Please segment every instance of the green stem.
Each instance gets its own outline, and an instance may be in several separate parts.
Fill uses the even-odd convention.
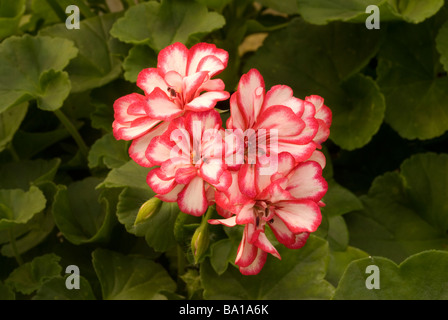
[[[88,154],[88,150],[89,150],[86,144],[76,128],[71,121],[67,117],[60,109],[54,111],[54,113],[65,127],[67,130],[71,135],[77,144],[79,148],[82,155],[86,158],[87,158]]]
[[[62,8],[58,2],[58,0],[47,0],[47,2],[52,9],[58,17],[60,21],[65,23],[67,17],[64,10]]]
[[[19,162],[20,160],[20,158],[12,144],[11,142],[8,146],[8,149],[13,158],[13,159],[15,162]]]
[[[9,235],[11,247],[16,260],[20,267],[23,263],[23,261],[21,256],[18,251],[15,239],[13,227],[9,231]]]
[[[214,213],[215,209],[215,206],[213,205],[211,206],[209,206],[207,210],[205,215],[204,215],[202,220],[201,225],[203,224],[207,224],[209,219],[211,218],[213,213]]]

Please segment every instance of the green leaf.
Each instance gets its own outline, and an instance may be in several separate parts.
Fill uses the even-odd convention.
[[[31,294],[42,286],[43,283],[52,278],[59,276],[62,270],[59,262],[61,258],[53,253],[34,258],[31,262],[26,263],[14,270],[4,282],[23,294]]]
[[[227,269],[229,262],[233,262],[235,259],[235,253],[238,247],[239,243],[231,240],[232,239],[223,239],[216,242],[211,245],[211,249],[210,262],[214,270],[218,275],[222,275]]]
[[[117,212],[118,220],[125,226],[127,231],[138,236],[144,236],[147,244],[155,250],[160,252],[164,252],[176,244],[173,230],[175,222],[179,212],[179,209],[176,203],[163,203],[160,209],[144,221],[135,225],[136,218],[141,205],[155,195],[149,188],[145,189],[133,188],[125,188],[119,197],[119,202],[117,208]]]
[[[136,45],[130,50],[128,55],[123,63],[124,75],[125,79],[131,82],[136,83],[138,75],[142,70],[146,68],[157,67],[157,56],[155,52],[149,46],[145,45]]]
[[[62,160],[56,158],[52,160],[45,160],[41,159],[33,160],[28,160],[4,164],[0,168],[0,175],[2,178],[0,181],[0,188],[7,189],[14,189],[19,188],[24,190],[28,190],[31,184],[38,184],[42,182],[53,180]]]
[[[417,24],[434,15],[441,9],[444,4],[444,0],[427,0],[423,1],[415,0],[388,0],[388,4],[392,7],[393,12],[402,17],[405,21]]]
[[[0,0],[0,40],[16,33],[22,16],[25,12],[26,6],[25,0],[7,1],[9,0]]]
[[[167,299],[159,292],[163,291],[174,292],[176,289],[176,285],[162,266],[152,261],[143,258],[127,256],[103,249],[98,249],[93,252],[93,265],[99,279],[102,290],[102,296],[104,300],[160,300]]]
[[[448,274],[445,269],[448,264],[448,252],[437,251],[427,251],[411,256],[399,265],[388,259],[381,257],[373,257],[355,261],[350,264],[345,272],[335,293],[334,299],[355,300],[444,300],[448,299]],[[379,281],[380,289],[366,289],[366,283],[371,281],[366,279],[371,275],[366,272],[366,268],[370,265],[376,265],[379,269]]]
[[[110,171],[106,178],[97,188],[103,187],[110,188],[131,187],[145,190],[150,190],[150,189],[146,182],[146,178],[148,173],[151,169],[139,165],[132,160],[130,160],[119,168],[115,168]]]
[[[28,108],[28,103],[24,103],[15,107],[14,109],[10,109],[0,114],[0,152],[4,150],[9,142],[12,140],[16,132],[20,126],[27,112]]]
[[[175,42],[187,43],[194,40],[203,35],[211,32],[222,27],[225,23],[224,17],[215,12],[208,12],[207,7],[201,4],[189,0],[185,1],[175,0],[165,0],[160,3],[153,1],[145,2],[132,7],[126,11],[125,16],[117,21],[111,29],[111,35],[126,43],[139,44],[147,44],[156,51],[158,51]]]
[[[292,250],[282,247],[278,248],[282,261],[270,256],[261,272],[255,276],[244,276],[235,268],[229,268],[221,275],[217,275],[207,259],[201,266],[201,279],[204,289],[204,298],[209,299],[224,299],[228,300],[241,299],[258,299],[262,300],[273,299],[293,300],[300,299],[330,299],[335,289],[324,279],[329,255],[328,245],[326,241],[311,235],[306,245],[298,250]]]
[[[363,0],[297,0],[298,11],[303,17],[307,21],[311,23],[320,25],[325,24],[331,21],[349,21],[365,14],[366,9],[368,5],[379,5],[385,2],[382,0],[372,0],[367,3]]]
[[[445,103],[448,98],[448,77],[443,76],[443,68],[439,61],[440,57],[435,45],[436,30],[440,28],[439,15],[419,25],[399,24],[389,26],[387,38],[379,53],[379,62],[377,70],[378,76],[378,83],[385,97],[387,106],[385,116],[385,121],[405,139],[431,139],[439,136],[448,130],[448,114]]]
[[[108,200],[103,194],[101,190],[95,189],[102,180],[94,177],[89,177],[84,180],[72,183],[67,187],[61,186],[56,195],[53,210],[54,219],[57,226],[62,233],[68,240],[74,244],[80,244],[96,242],[106,242],[109,238],[111,229],[113,225],[113,211]]]
[[[96,300],[96,299],[89,282],[85,278],[81,276],[79,277],[80,283],[80,288],[71,290],[67,289],[66,284],[66,279],[71,275],[67,275],[64,277],[56,277],[49,280],[44,283],[39,289],[36,293],[32,300]]]
[[[353,261],[364,258],[368,257],[367,253],[359,249],[354,247],[348,246],[345,251],[340,251],[330,250],[330,259],[326,276],[326,278],[332,285],[337,286],[348,265]]]
[[[79,49],[79,53],[77,57],[70,62],[66,69],[70,76],[73,92],[79,92],[102,86],[118,77],[121,72],[121,63],[119,58],[114,54],[112,46],[112,39],[109,32],[113,24],[121,14],[114,13],[112,14],[107,14],[87,19],[81,21],[79,29],[68,30],[64,24],[58,24],[42,30],[40,34],[47,36],[66,38],[73,41]]]
[[[36,186],[31,186],[28,192],[20,189],[0,189],[0,231],[12,228],[14,226],[27,223],[33,216],[41,211],[45,208],[46,200],[42,192]]]
[[[8,286],[0,282],[0,300],[4,301],[5,300],[15,300],[15,294],[13,290]]]
[[[448,250],[448,201],[446,196],[448,185],[448,155],[428,153],[415,155],[401,163],[401,173],[389,172],[375,179],[367,195],[361,197],[365,210],[345,215],[350,235],[350,244],[363,250],[372,255],[381,255],[398,262],[415,253],[431,249]]]
[[[61,128],[45,132],[28,132],[21,130],[17,131],[15,135],[13,140],[13,144],[17,153],[21,159],[29,159],[44,150],[62,140],[70,136],[67,130],[63,127]]]
[[[371,32],[354,24],[333,23],[327,26],[314,26],[306,23],[299,19],[294,19],[287,28],[274,32],[265,40],[264,44],[246,64],[244,69],[256,68],[260,71],[266,82],[267,89],[274,85],[282,84],[291,86],[296,97],[303,99],[307,96],[314,94],[322,96],[325,100],[325,104],[332,110],[333,118],[330,138],[342,148],[350,150],[361,147],[368,143],[379,128],[383,120],[385,106],[383,97],[374,81],[370,78],[358,73],[370,60],[376,53],[380,43],[381,33],[375,31]]]
[[[110,133],[105,135],[96,141],[91,147],[88,156],[88,164],[89,168],[95,168],[99,166],[105,165],[108,169],[116,168],[120,167],[129,161],[129,157],[128,152],[129,144],[125,141],[119,141],[115,139],[112,133]]]
[[[447,71],[448,73],[448,20],[447,22],[443,24],[438,33],[436,39],[436,47],[441,56],[440,60],[444,67],[445,71]]]
[[[0,113],[12,106],[34,99],[38,99],[39,106],[45,110],[53,110],[62,106],[67,87],[66,74],[62,72],[72,58],[76,56],[78,51],[70,40],[58,38],[43,37],[43,36],[34,37],[27,35],[20,37],[9,37],[0,44],[0,98],[2,102],[0,109]],[[51,91],[62,89],[62,93]]]
[[[297,14],[298,12],[298,1],[296,0],[285,0],[281,1],[271,0],[259,0],[261,1],[257,1],[264,6],[268,7],[280,12],[290,15]]]
[[[321,209],[322,215],[326,215],[330,217],[340,216],[349,212],[360,210],[364,207],[361,202],[352,192],[338,184],[333,178],[328,181],[328,190],[323,199],[325,206]]]
[[[329,218],[329,227],[327,237],[330,247],[333,250],[342,251],[346,251],[349,241],[349,236],[347,227],[344,218],[341,216],[334,216]]]

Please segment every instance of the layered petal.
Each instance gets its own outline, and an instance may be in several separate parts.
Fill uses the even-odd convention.
[[[204,188],[204,181],[200,177],[196,177],[191,180],[189,184],[185,186],[183,190],[178,194],[178,204],[181,211],[185,213],[190,214],[194,216],[201,216],[207,210],[208,204]]]
[[[190,75],[199,71],[209,71],[210,78],[212,77],[224,69],[227,65],[228,60],[229,56],[227,51],[217,48],[214,44],[202,43],[198,43],[190,48],[189,52],[187,74]],[[222,69],[216,68],[216,66],[209,70],[204,68],[200,68],[201,62],[203,66],[204,64],[203,60],[209,56],[213,56],[217,58],[221,63]]]
[[[291,232],[295,233],[308,232],[312,232],[316,231],[321,222],[321,218],[322,219],[319,206],[315,202],[306,200],[296,200],[292,201],[285,201],[279,202],[275,204],[275,213],[284,223]]]
[[[328,189],[328,184],[322,176],[322,167],[317,162],[311,161],[307,161],[307,162],[300,164],[290,172],[287,178],[287,182],[283,185],[286,191],[288,191],[291,195],[297,199],[304,199],[316,201],[320,201]]]
[[[189,50],[181,43],[177,42],[163,49],[159,53],[158,58],[158,62],[157,66],[161,71],[164,75],[170,71],[174,71],[178,73],[182,76],[186,76],[186,71],[187,65],[189,58]]]

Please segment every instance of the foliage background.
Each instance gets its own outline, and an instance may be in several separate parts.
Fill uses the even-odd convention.
[[[96,0],[0,0],[0,299],[448,299],[448,143],[448,8],[443,0],[289,0],[285,1],[215,0],[112,1]],[[324,147],[328,163],[324,173],[330,187],[324,199],[323,223],[301,250],[288,250],[278,247],[282,261],[270,257],[261,273],[250,277],[242,276],[232,263],[242,231],[210,225],[210,246],[195,265],[189,242],[201,219],[184,215],[174,204],[164,204],[160,211],[145,222],[133,226],[138,209],[153,193],[144,182],[148,169],[139,167],[128,158],[128,142],[114,140],[112,135],[113,103],[118,97],[137,91],[135,80],[140,69],[156,66],[158,51],[177,40],[190,46],[201,41],[211,42],[230,52],[229,66],[219,77],[225,81],[227,90],[233,93],[241,75],[252,68],[258,68],[265,79],[267,88],[280,83],[291,86],[299,99],[312,94],[321,95],[334,113],[330,139]],[[79,5],[82,20],[79,30],[68,30],[63,23],[68,16],[64,9],[71,4]],[[372,264],[379,266],[381,273],[381,290],[366,290],[366,267]],[[81,277],[81,290],[67,290],[65,286],[66,269],[70,265],[79,266]],[[371,4],[379,6],[381,14],[380,30],[367,30],[365,8]],[[226,102],[217,106],[224,111],[230,108]]]

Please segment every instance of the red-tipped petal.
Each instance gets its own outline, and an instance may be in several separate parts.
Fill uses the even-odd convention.
[[[201,60],[197,68],[197,72],[205,71],[208,72],[210,78],[219,73],[226,68],[224,64],[219,58],[213,55],[209,55],[201,59]]]
[[[143,90],[147,96],[157,87],[161,89],[165,92],[167,92],[167,88],[168,86],[163,77],[160,73],[158,69],[154,68],[143,69],[138,75],[137,80],[137,86]]]
[[[178,204],[181,211],[185,213],[190,214],[194,216],[200,216],[204,214],[207,209],[208,205],[207,199],[205,193],[204,186],[204,182],[201,177],[196,177],[191,180],[189,184],[185,186],[183,190],[179,193],[178,198]]]
[[[279,105],[288,106],[296,115],[297,113],[300,117],[303,112],[303,100],[293,97],[293,90],[289,87],[285,85],[276,85],[271,88],[266,94],[263,105],[262,109],[263,111],[272,106]]]
[[[300,164],[294,169],[291,172],[288,176],[288,180],[287,184],[286,189],[291,195],[297,199],[304,199],[316,201],[320,201],[327,191],[328,185],[324,178],[322,176],[322,170],[321,166],[317,163],[313,161],[310,161]]]
[[[255,185],[255,165],[249,164],[243,164],[240,169],[238,173],[238,182],[241,193],[242,193],[248,197],[253,198],[257,195],[257,191]]]
[[[222,101],[228,99],[230,95],[227,91],[210,91],[202,94],[195,98],[191,101],[185,105],[185,110],[189,110],[197,112],[213,109],[218,101]]]
[[[236,226],[236,220],[235,222],[236,216],[232,216],[232,217],[225,219],[212,219],[208,220],[208,223],[215,225],[220,224],[230,227],[232,227]]]
[[[226,68],[229,56],[228,52],[222,49],[217,48],[214,44],[203,43],[199,43],[191,47],[189,51],[188,64],[187,74],[190,75],[198,71],[198,67],[202,59],[208,56],[214,56],[219,59]],[[209,76],[212,77],[212,75]]]
[[[266,261],[267,257],[267,253],[261,249],[258,249],[256,253],[256,257],[255,258],[251,264],[245,267],[240,266],[239,271],[244,275],[255,275],[259,273],[262,269]]]
[[[182,76],[186,76],[186,70],[188,59],[189,54],[189,50],[181,43],[177,42],[163,49],[159,52],[158,59],[158,67],[164,75],[170,71],[175,71]]]
[[[308,232],[312,232],[316,231],[321,222],[321,218],[322,219],[319,206],[315,202],[311,201],[303,200],[297,200],[293,201],[286,201],[280,202],[275,204],[275,213],[285,224],[291,232],[295,233]]]
[[[153,191],[159,194],[166,194],[173,190],[173,189],[176,185],[177,184],[174,178],[169,180],[163,180],[160,175],[160,168],[157,168],[150,171],[147,176],[147,180],[146,181]]]
[[[265,84],[264,85],[264,80],[259,71],[255,69],[251,69],[248,73],[244,74],[241,78],[238,85],[237,96],[237,101],[240,111],[244,118],[247,125],[250,127],[257,121],[257,117],[261,109],[261,106],[263,101]]]
[[[177,184],[171,191],[166,194],[160,194],[156,195],[156,197],[163,201],[168,202],[175,202],[178,200],[178,196],[180,192],[184,189],[185,185],[181,184]]]
[[[247,267],[253,263],[257,256],[258,249],[255,245],[251,244],[247,241],[248,226],[246,224],[246,226],[244,230],[243,237],[240,243],[237,253],[235,264],[241,267]]]
[[[152,92],[148,97],[147,108],[147,112],[148,116],[157,119],[168,121],[173,119],[181,115],[184,111],[175,103],[170,100],[166,93],[159,88],[155,88]]]

